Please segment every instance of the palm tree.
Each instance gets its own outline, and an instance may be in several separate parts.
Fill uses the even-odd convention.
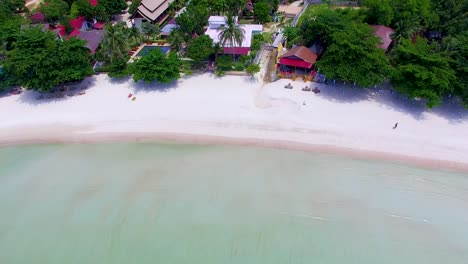
[[[135,26],[131,28],[127,31],[127,36],[129,40],[134,40],[135,44],[140,44],[141,42],[141,34],[140,30],[136,27]]]
[[[244,34],[245,34],[245,30],[240,27],[235,21],[235,20],[234,16],[230,15],[227,16],[226,24],[227,25],[222,28],[221,27],[221,32],[219,33],[219,37],[221,45],[222,45],[224,49],[228,43],[232,49],[232,54],[234,59],[234,47],[237,46],[241,45],[245,37]]]
[[[168,42],[170,43],[171,49],[176,50],[177,52],[181,50],[182,46],[183,45],[185,41],[183,35],[177,30],[172,30],[169,35],[168,38]]]
[[[141,27],[143,32],[147,37],[147,41],[148,40],[151,38],[149,37],[158,36],[160,32],[160,28],[158,24],[153,24],[149,22],[144,22]]]
[[[102,43],[102,51],[107,60],[111,63],[115,61],[124,59],[128,51],[128,45],[125,34],[121,27],[108,25],[106,28]]]
[[[397,22],[395,26],[395,30],[391,35],[392,42],[389,49],[390,50],[396,45],[400,43],[403,38],[407,39],[408,38],[412,37],[415,33],[419,31],[420,29],[419,21],[416,19],[408,19]]]

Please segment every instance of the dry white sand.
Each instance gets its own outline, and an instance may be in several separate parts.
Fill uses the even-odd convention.
[[[0,144],[12,144],[24,142],[118,140],[152,139],[193,140],[212,142],[229,142],[309,149],[357,151],[369,155],[405,159],[424,160],[428,165],[443,164],[447,166],[468,168],[468,112],[458,105],[447,103],[438,109],[426,110],[421,103],[405,100],[385,89],[365,91],[332,85],[306,84],[321,89],[321,94],[301,91],[304,81],[292,82],[294,90],[282,88],[289,81],[282,80],[266,85],[262,85],[246,76],[229,76],[218,78],[208,74],[188,77],[170,85],[135,83],[131,80],[112,81],[105,74],[86,79],[83,84],[90,86],[84,95],[60,99],[35,100],[37,93],[28,91],[22,94],[0,98]],[[130,92],[138,98],[133,102],[127,97]],[[396,122],[400,123],[396,129],[391,129]]]

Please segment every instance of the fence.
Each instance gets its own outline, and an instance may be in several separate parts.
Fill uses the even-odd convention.
[[[304,12],[307,8],[309,4],[309,2],[308,1],[304,1],[304,3],[302,7],[302,9],[298,15],[294,18],[291,24],[294,28],[296,26],[299,19]]]

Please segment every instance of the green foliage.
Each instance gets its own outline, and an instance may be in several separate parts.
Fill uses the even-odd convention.
[[[450,67],[450,60],[444,53],[436,52],[434,45],[428,45],[424,39],[418,38],[414,44],[410,41],[405,39],[392,51],[392,60],[395,65],[395,72],[392,78],[392,82],[395,88],[402,93],[407,95],[412,98],[424,98],[428,107],[432,107],[440,104],[444,95],[454,92],[454,88],[453,84],[457,81],[455,73]]]
[[[245,37],[244,38],[245,31],[240,26],[235,23],[234,18],[233,16],[228,16],[227,19],[226,23],[226,27],[222,28],[220,34],[219,32],[219,36],[220,44],[224,47],[226,47],[227,43],[230,47],[233,47],[240,46]]]
[[[101,44],[101,48],[98,54],[103,57],[104,61],[111,64],[114,62],[125,60],[128,53],[129,49],[126,32],[125,32],[123,27],[118,24],[113,26],[111,25],[106,25],[106,31],[103,37]]]
[[[216,60],[217,69],[223,70],[224,71],[228,70],[232,70],[232,68],[233,62],[231,57],[227,55],[221,55],[223,56],[218,56],[218,58]]]
[[[155,80],[159,82],[166,83],[171,82],[180,78],[180,69],[181,63],[176,53],[172,52],[166,57],[164,53],[158,49],[155,49],[131,64],[129,68],[131,74],[132,72],[134,81],[142,80],[146,82],[150,82]]]
[[[256,20],[263,24],[268,22],[272,20],[271,19],[270,13],[271,9],[270,5],[263,0],[261,0],[254,5],[254,12]]]
[[[455,93],[461,96],[464,105],[468,108],[468,31],[463,34],[448,37],[443,41],[442,46],[442,50],[451,58],[450,63],[451,68],[454,70],[457,77],[457,81],[453,84],[455,88]]]
[[[140,30],[136,27],[132,27],[132,28],[126,30],[126,38],[127,36],[128,40],[133,41],[133,45],[137,45],[141,44],[141,34]]]
[[[185,41],[183,37],[181,32],[178,30],[172,30],[169,35],[168,38],[168,42],[170,43],[171,49],[176,51],[176,52],[180,51]]]
[[[98,2],[98,6],[96,6],[96,8],[100,6],[104,8],[106,13],[109,15],[113,15],[118,14],[123,10],[127,8],[127,5],[125,0],[99,0]]]
[[[264,41],[264,36],[261,34],[254,34],[252,37],[251,51],[256,51],[260,50],[261,46]]]
[[[144,22],[141,27],[142,31],[147,37],[148,40],[153,37],[159,35],[160,31],[160,28],[158,24],[153,24],[149,22]]]
[[[209,56],[213,53],[213,40],[207,35],[202,35],[202,36],[195,38],[190,44],[187,51],[187,56],[192,59],[197,63],[202,62],[207,60]]]
[[[313,13],[309,13],[307,17],[303,21],[299,31],[302,38],[301,44],[308,46],[315,42],[322,47],[326,47],[331,44],[333,34],[336,32],[339,32],[348,28],[351,22],[338,11],[333,10],[328,8],[319,8],[321,9],[316,9]]]
[[[69,10],[69,6],[66,1],[60,0],[51,0],[46,3],[48,4],[41,3],[40,8],[41,12],[43,13],[45,17],[48,22],[53,22],[57,21],[67,14]]]
[[[129,15],[130,14],[134,14],[141,2],[141,0],[132,0],[132,2],[128,10]]]
[[[380,40],[374,36],[370,27],[364,24],[354,23],[347,27],[346,30],[335,32],[331,35],[331,43],[322,57],[316,64],[321,72],[325,74],[328,78],[343,80],[347,82],[355,82],[362,87],[366,87],[381,83],[391,74],[391,67],[382,49],[376,47]]]
[[[365,0],[361,2],[363,6],[368,8],[367,11],[367,19],[366,19],[369,24],[376,24],[389,26],[393,19],[394,15],[394,11],[392,6],[390,0]]]
[[[18,34],[20,30],[22,20],[21,17],[17,16],[12,16],[11,19],[5,21],[1,23],[0,24],[0,46],[4,46],[7,51],[12,49],[12,45],[16,39]]]
[[[4,71],[2,67],[0,65],[0,91],[6,90],[8,88],[15,86],[15,81],[11,75]]]
[[[42,32],[40,28],[33,28],[21,31],[14,45],[14,49],[9,53],[4,64],[4,70],[13,77],[15,83],[28,89],[32,89],[42,91],[47,91],[56,85],[70,81],[74,81],[81,80],[93,73],[89,61],[89,50],[84,47],[85,42],[76,38],[72,38],[66,41],[57,40],[52,32]]]
[[[468,0],[432,0],[434,9],[439,17],[439,24],[435,25],[432,25],[432,28],[442,31],[445,35],[455,35],[468,31]]]
[[[186,11],[179,15],[176,19],[177,24],[179,25],[179,29],[183,35],[185,35],[189,38],[195,33],[201,35],[204,31],[204,26],[206,26],[210,14],[209,11],[209,7],[206,1],[191,1],[189,5],[187,6]]]
[[[8,20],[12,14],[16,13],[17,12],[22,11],[26,8],[24,7],[25,1],[23,0],[1,0],[0,3],[0,22],[5,21],[3,20]]]
[[[246,69],[246,72],[252,75],[252,76],[259,72],[260,72],[260,68],[259,64],[257,64],[251,63],[253,64],[249,64]]]
[[[79,15],[83,16],[89,19],[94,17],[94,9],[89,2],[89,0],[76,0],[76,2],[75,3],[79,12]]]
[[[437,14],[433,11],[431,0],[393,0],[392,4],[394,8],[394,25],[398,22],[407,20],[416,19],[419,25],[423,27],[427,27],[438,22],[438,18]]]

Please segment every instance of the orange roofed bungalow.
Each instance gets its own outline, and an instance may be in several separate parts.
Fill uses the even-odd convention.
[[[280,56],[279,61],[279,71],[285,75],[294,73],[299,74],[307,74],[312,72],[313,66],[317,60],[317,54],[312,51],[304,46],[299,46],[291,49]]]

